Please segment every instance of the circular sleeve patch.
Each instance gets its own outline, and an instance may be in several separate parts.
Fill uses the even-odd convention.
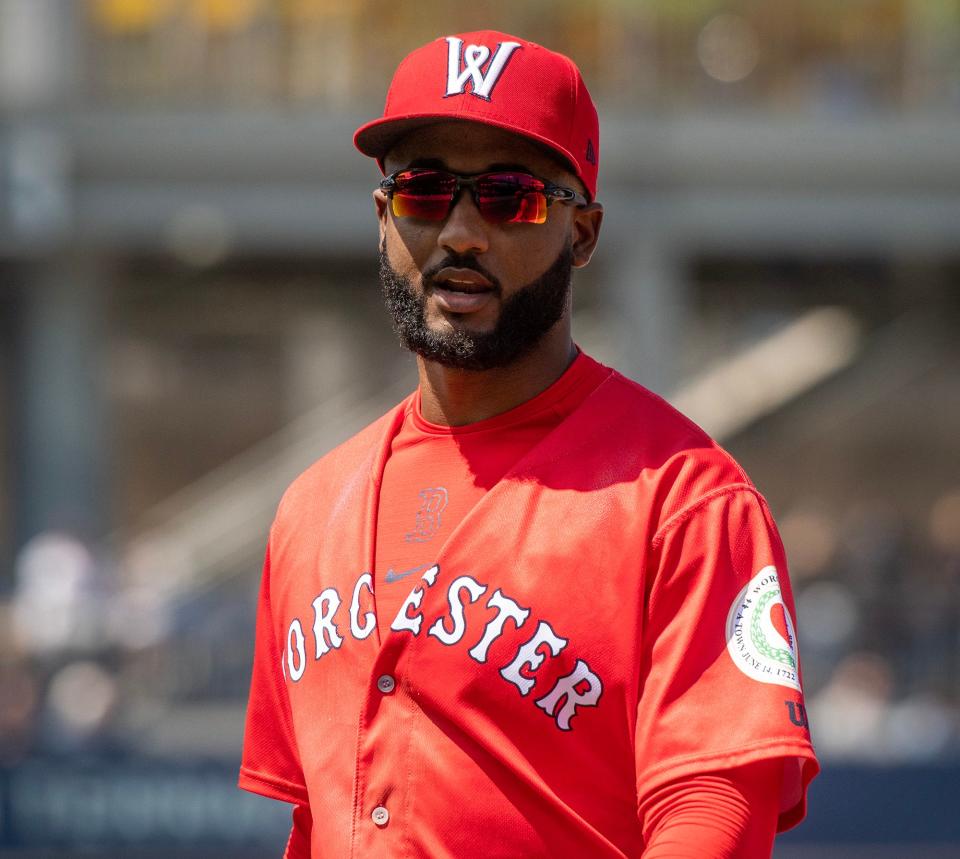
[[[758,572],[739,593],[731,606],[726,623],[727,650],[737,668],[750,678],[761,682],[780,685],[800,691],[796,638],[793,622],[783,600],[777,571],[774,566],[767,566]]]

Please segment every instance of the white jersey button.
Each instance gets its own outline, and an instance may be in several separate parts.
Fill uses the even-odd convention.
[[[389,819],[389,812],[387,808],[383,806],[377,806],[372,812],[371,816],[373,821],[377,826],[382,827],[388,823]]]
[[[377,679],[377,687],[383,694],[388,694],[393,692],[396,686],[396,680],[390,675],[384,674]]]

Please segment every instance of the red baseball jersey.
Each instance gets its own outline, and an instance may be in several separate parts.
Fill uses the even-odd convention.
[[[783,761],[780,829],[803,818],[806,786],[819,769],[810,742],[801,689],[793,606],[783,550],[767,505],[737,463],[697,427],[653,394],[608,368],[600,368],[593,388],[564,420],[522,456],[441,542],[382,639],[377,628],[373,567],[379,488],[390,447],[410,403],[409,399],[307,470],[286,492],[271,531],[258,608],[257,639],[240,786],[277,799],[311,806],[314,857],[483,857],[638,856],[644,849],[637,810],[644,797],[673,779],[766,759]]]

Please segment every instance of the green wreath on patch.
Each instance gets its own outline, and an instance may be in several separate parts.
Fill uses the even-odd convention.
[[[787,649],[771,647],[767,641],[760,626],[766,608],[769,603],[780,595],[780,590],[769,591],[759,599],[752,616],[750,627],[750,638],[757,650],[764,656],[777,662],[788,666],[792,669],[796,669],[796,662],[791,652]]]

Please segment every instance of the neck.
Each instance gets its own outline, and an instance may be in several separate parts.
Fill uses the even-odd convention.
[[[563,337],[547,335],[543,343],[530,353],[509,366],[482,371],[453,369],[418,357],[422,415],[429,422],[440,425],[460,426],[481,421],[510,410],[535,397],[559,379],[576,357],[577,351],[566,329]]]

